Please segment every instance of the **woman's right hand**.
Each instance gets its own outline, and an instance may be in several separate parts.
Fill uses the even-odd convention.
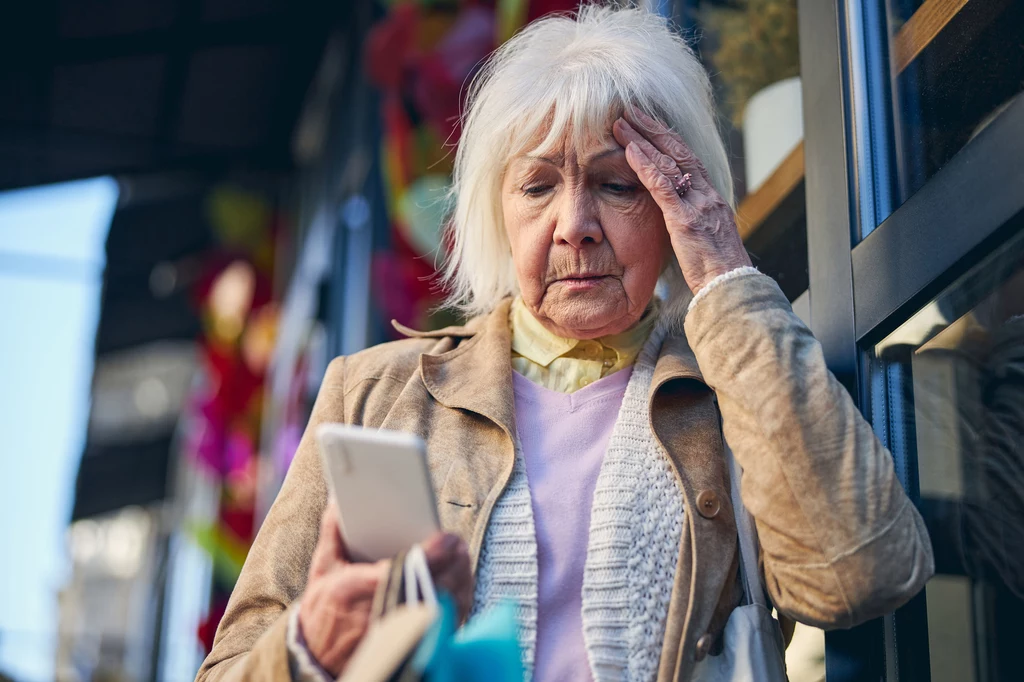
[[[307,647],[320,666],[334,676],[339,676],[364,635],[369,624],[374,596],[380,581],[386,579],[390,562],[385,560],[374,563],[354,563],[349,560],[341,537],[337,507],[331,502],[323,514],[319,538],[312,557],[306,589],[300,604],[299,625]],[[458,536],[438,532],[422,544],[436,587],[452,594],[463,618],[467,615],[472,603],[473,583],[467,546]]]

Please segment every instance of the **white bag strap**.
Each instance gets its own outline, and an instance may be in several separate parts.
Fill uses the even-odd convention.
[[[403,573],[405,582],[405,598],[407,604],[417,604],[421,602],[430,607],[437,607],[438,602],[429,568],[424,551],[420,545],[416,544],[409,549],[406,556]],[[422,589],[422,597],[420,593]]]
[[[731,484],[731,496],[737,529],[740,555],[740,569],[746,594],[746,603],[759,605],[768,608],[761,582],[758,566],[759,549],[756,529],[753,518],[744,505],[740,493],[740,480],[741,470],[729,446],[725,443],[725,455],[729,465]]]

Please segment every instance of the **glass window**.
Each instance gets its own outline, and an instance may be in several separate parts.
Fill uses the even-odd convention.
[[[1024,2],[1013,0],[887,0],[891,73],[894,80],[895,116],[895,148],[898,188],[895,205],[899,205],[919,189],[951,158],[1005,109],[1024,87]]]
[[[925,608],[915,628],[926,629],[927,655],[918,651],[935,682],[983,682],[1020,679],[1020,636],[1024,615],[1024,232],[970,271],[872,349],[869,359],[871,418],[876,430],[892,451],[899,471],[918,502],[935,550],[937,574],[925,589]]]
[[[734,177],[738,227],[757,267],[777,280],[791,301],[808,288],[804,177],[802,91],[799,64],[797,0],[736,0],[727,2],[705,0],[691,3],[681,23],[684,35],[693,39],[696,50],[711,75],[721,118],[722,130]]]

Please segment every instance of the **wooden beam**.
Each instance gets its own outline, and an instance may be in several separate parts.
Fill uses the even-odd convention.
[[[802,140],[758,190],[746,196],[737,208],[737,222],[741,236],[745,241],[758,230],[768,218],[800,183],[804,175],[804,149]],[[970,0],[926,0],[894,36],[892,47],[892,63],[895,73],[902,72],[967,4]]]
[[[798,144],[759,188],[744,198],[737,209],[737,221],[741,238],[745,241],[753,234],[803,180],[804,174],[804,144],[802,139]]]
[[[970,0],[926,0],[914,13],[898,32],[893,41],[892,48],[892,65],[895,72],[900,73],[924,50]]]

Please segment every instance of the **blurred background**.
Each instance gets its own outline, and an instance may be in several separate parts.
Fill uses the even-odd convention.
[[[575,0],[43,0],[6,6],[0,28],[0,680],[191,680],[207,650],[253,536],[281,484],[329,359],[392,338],[391,319],[419,329],[450,324],[433,274],[445,247],[441,237],[463,85],[490,51],[531,20],[577,6]],[[775,278],[805,321],[811,317],[804,127],[803,85],[799,50],[814,43],[807,29],[836,27],[794,0],[650,0],[640,3],[674,21],[712,73],[736,183],[739,227],[758,267]],[[896,94],[881,117],[895,134],[886,144],[898,166],[884,196],[863,209],[872,229],[902,205],[1002,111],[1020,121],[1020,107],[1009,106],[1021,87],[1021,3],[985,1],[820,3],[874,24],[882,89]],[[824,636],[801,626],[789,654],[793,682],[824,679]],[[862,63],[834,54],[834,71],[846,77]],[[856,120],[829,121],[850,132],[871,119]],[[865,36],[844,24],[860,45]]]

